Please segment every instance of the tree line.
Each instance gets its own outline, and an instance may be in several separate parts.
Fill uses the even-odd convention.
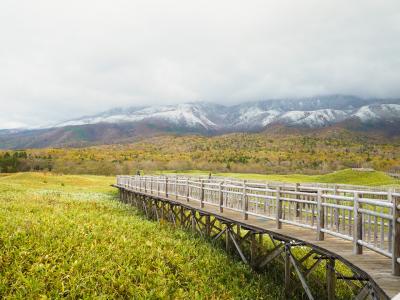
[[[279,174],[290,173],[317,174],[326,173],[347,168],[370,168],[383,171],[394,169],[400,167],[400,143],[396,141],[383,141],[378,139],[358,137],[350,135],[320,136],[248,134],[230,134],[216,137],[192,136],[161,136],[149,138],[134,143],[122,145],[107,145],[83,148],[35,149],[29,149],[17,151],[0,152],[0,172],[5,173],[23,171],[50,171],[68,174],[100,174],[104,175],[125,174],[132,174],[139,170],[151,171],[160,170],[190,170],[194,169],[217,172],[232,172],[275,173]]]

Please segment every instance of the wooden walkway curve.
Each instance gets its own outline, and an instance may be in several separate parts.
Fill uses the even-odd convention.
[[[361,287],[356,293],[356,299],[387,299],[393,297],[400,292],[400,193],[396,191],[343,186],[325,186],[237,181],[224,178],[199,178],[155,176],[118,176],[116,186],[120,191],[122,200],[136,205],[144,210],[146,214],[158,219],[168,214],[173,222],[179,222],[213,238],[225,237],[228,249],[228,241],[244,261],[256,267],[263,267],[272,260],[278,257],[283,257],[285,267],[288,271],[287,282],[289,288],[291,270],[297,274],[301,284],[309,298],[314,299],[306,282],[307,277],[314,267],[308,269],[300,264],[313,254],[318,253],[316,264],[322,260],[327,259],[327,289],[328,299],[334,299],[336,279],[348,280],[350,284],[355,281],[361,282]],[[253,251],[258,248],[255,238],[257,236],[268,235],[277,247],[270,253],[256,256]],[[291,255],[291,249],[297,246],[306,246],[310,248],[310,253],[300,260]],[[349,267],[353,272],[353,276],[345,276],[334,268],[337,259]],[[240,245],[248,243],[248,251]],[[243,234],[238,230],[246,230]],[[216,220],[222,225],[217,226]]]

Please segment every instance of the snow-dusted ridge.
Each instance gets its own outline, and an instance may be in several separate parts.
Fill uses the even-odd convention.
[[[198,128],[198,127],[206,129],[218,128],[218,125],[211,121],[208,116],[208,112],[204,110],[201,106],[194,104],[179,104],[177,105],[147,107],[137,110],[132,111],[126,110],[125,114],[121,109],[111,110],[109,114],[104,113],[93,116],[85,117],[56,124],[53,127],[75,126],[102,123],[112,123],[135,122],[146,120],[160,120],[168,122],[178,126],[180,125],[188,127]]]
[[[365,123],[371,122],[400,120],[400,99],[385,100],[362,99],[351,96],[336,95],[330,96],[299,99],[291,99],[251,102],[233,106],[225,106],[203,102],[172,105],[149,106],[144,107],[117,108],[92,116],[88,116],[51,125],[46,127],[57,127],[74,126],[103,123],[143,122],[156,124],[161,122],[177,128],[210,131],[258,130],[273,124],[283,124],[293,126],[316,128],[328,126],[349,119],[357,119]]]
[[[281,123],[292,125],[301,125],[309,127],[322,127],[343,121],[349,116],[345,111],[329,109],[322,109],[324,110],[306,111],[292,111],[285,113],[278,118]]]
[[[377,105],[372,105],[364,106],[358,109],[352,116],[359,118],[363,122],[374,122],[382,120],[386,120],[389,121],[400,118],[400,104],[381,104]]]

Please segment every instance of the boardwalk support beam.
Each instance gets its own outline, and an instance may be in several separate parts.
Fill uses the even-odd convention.
[[[335,298],[336,279],[335,268],[335,260],[331,258],[326,261],[326,270],[327,290],[327,296],[328,300],[334,300]]]

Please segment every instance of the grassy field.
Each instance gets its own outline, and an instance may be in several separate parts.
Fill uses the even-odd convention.
[[[278,264],[273,271],[268,270],[262,275],[253,272],[248,267],[226,255],[222,249],[192,234],[173,227],[167,223],[158,223],[146,220],[133,208],[116,201],[116,190],[110,186],[115,181],[114,177],[82,175],[58,175],[51,173],[19,173],[0,175],[0,299],[95,298],[196,299],[280,299],[282,292],[283,271]],[[391,185],[399,183],[379,171],[368,173],[346,170],[319,176],[291,175],[267,175],[236,173],[218,173],[214,175],[263,180],[277,180],[295,182],[332,182],[374,185]],[[351,293],[347,286],[338,283],[338,299],[347,299]],[[324,265],[316,269],[316,275],[324,277]],[[204,175],[208,172],[190,171],[190,175]],[[320,294],[318,287],[311,283],[315,294]],[[342,274],[348,270],[342,265]]]
[[[268,174],[236,173],[212,173],[213,176],[223,176],[227,177],[252,180],[275,181],[298,183],[306,182],[325,183],[351,184],[356,185],[379,186],[393,186],[400,187],[400,180],[392,178],[383,172],[376,171],[370,172],[362,172],[349,169],[339,171],[322,175],[306,175],[300,174],[280,175]],[[156,173],[169,174],[189,174],[193,176],[202,175],[208,175],[209,172],[194,170],[185,172],[179,171],[170,171],[158,172]]]
[[[264,298],[275,299],[281,296],[281,287],[273,284],[264,277],[254,273],[246,266],[227,257],[222,250],[188,233],[165,224],[160,224],[146,220],[133,209],[114,200],[116,191],[108,185],[114,182],[114,177],[86,176],[71,176],[37,173],[19,173],[0,177],[0,298],[7,299],[87,298],[184,299],[260,299]]]

